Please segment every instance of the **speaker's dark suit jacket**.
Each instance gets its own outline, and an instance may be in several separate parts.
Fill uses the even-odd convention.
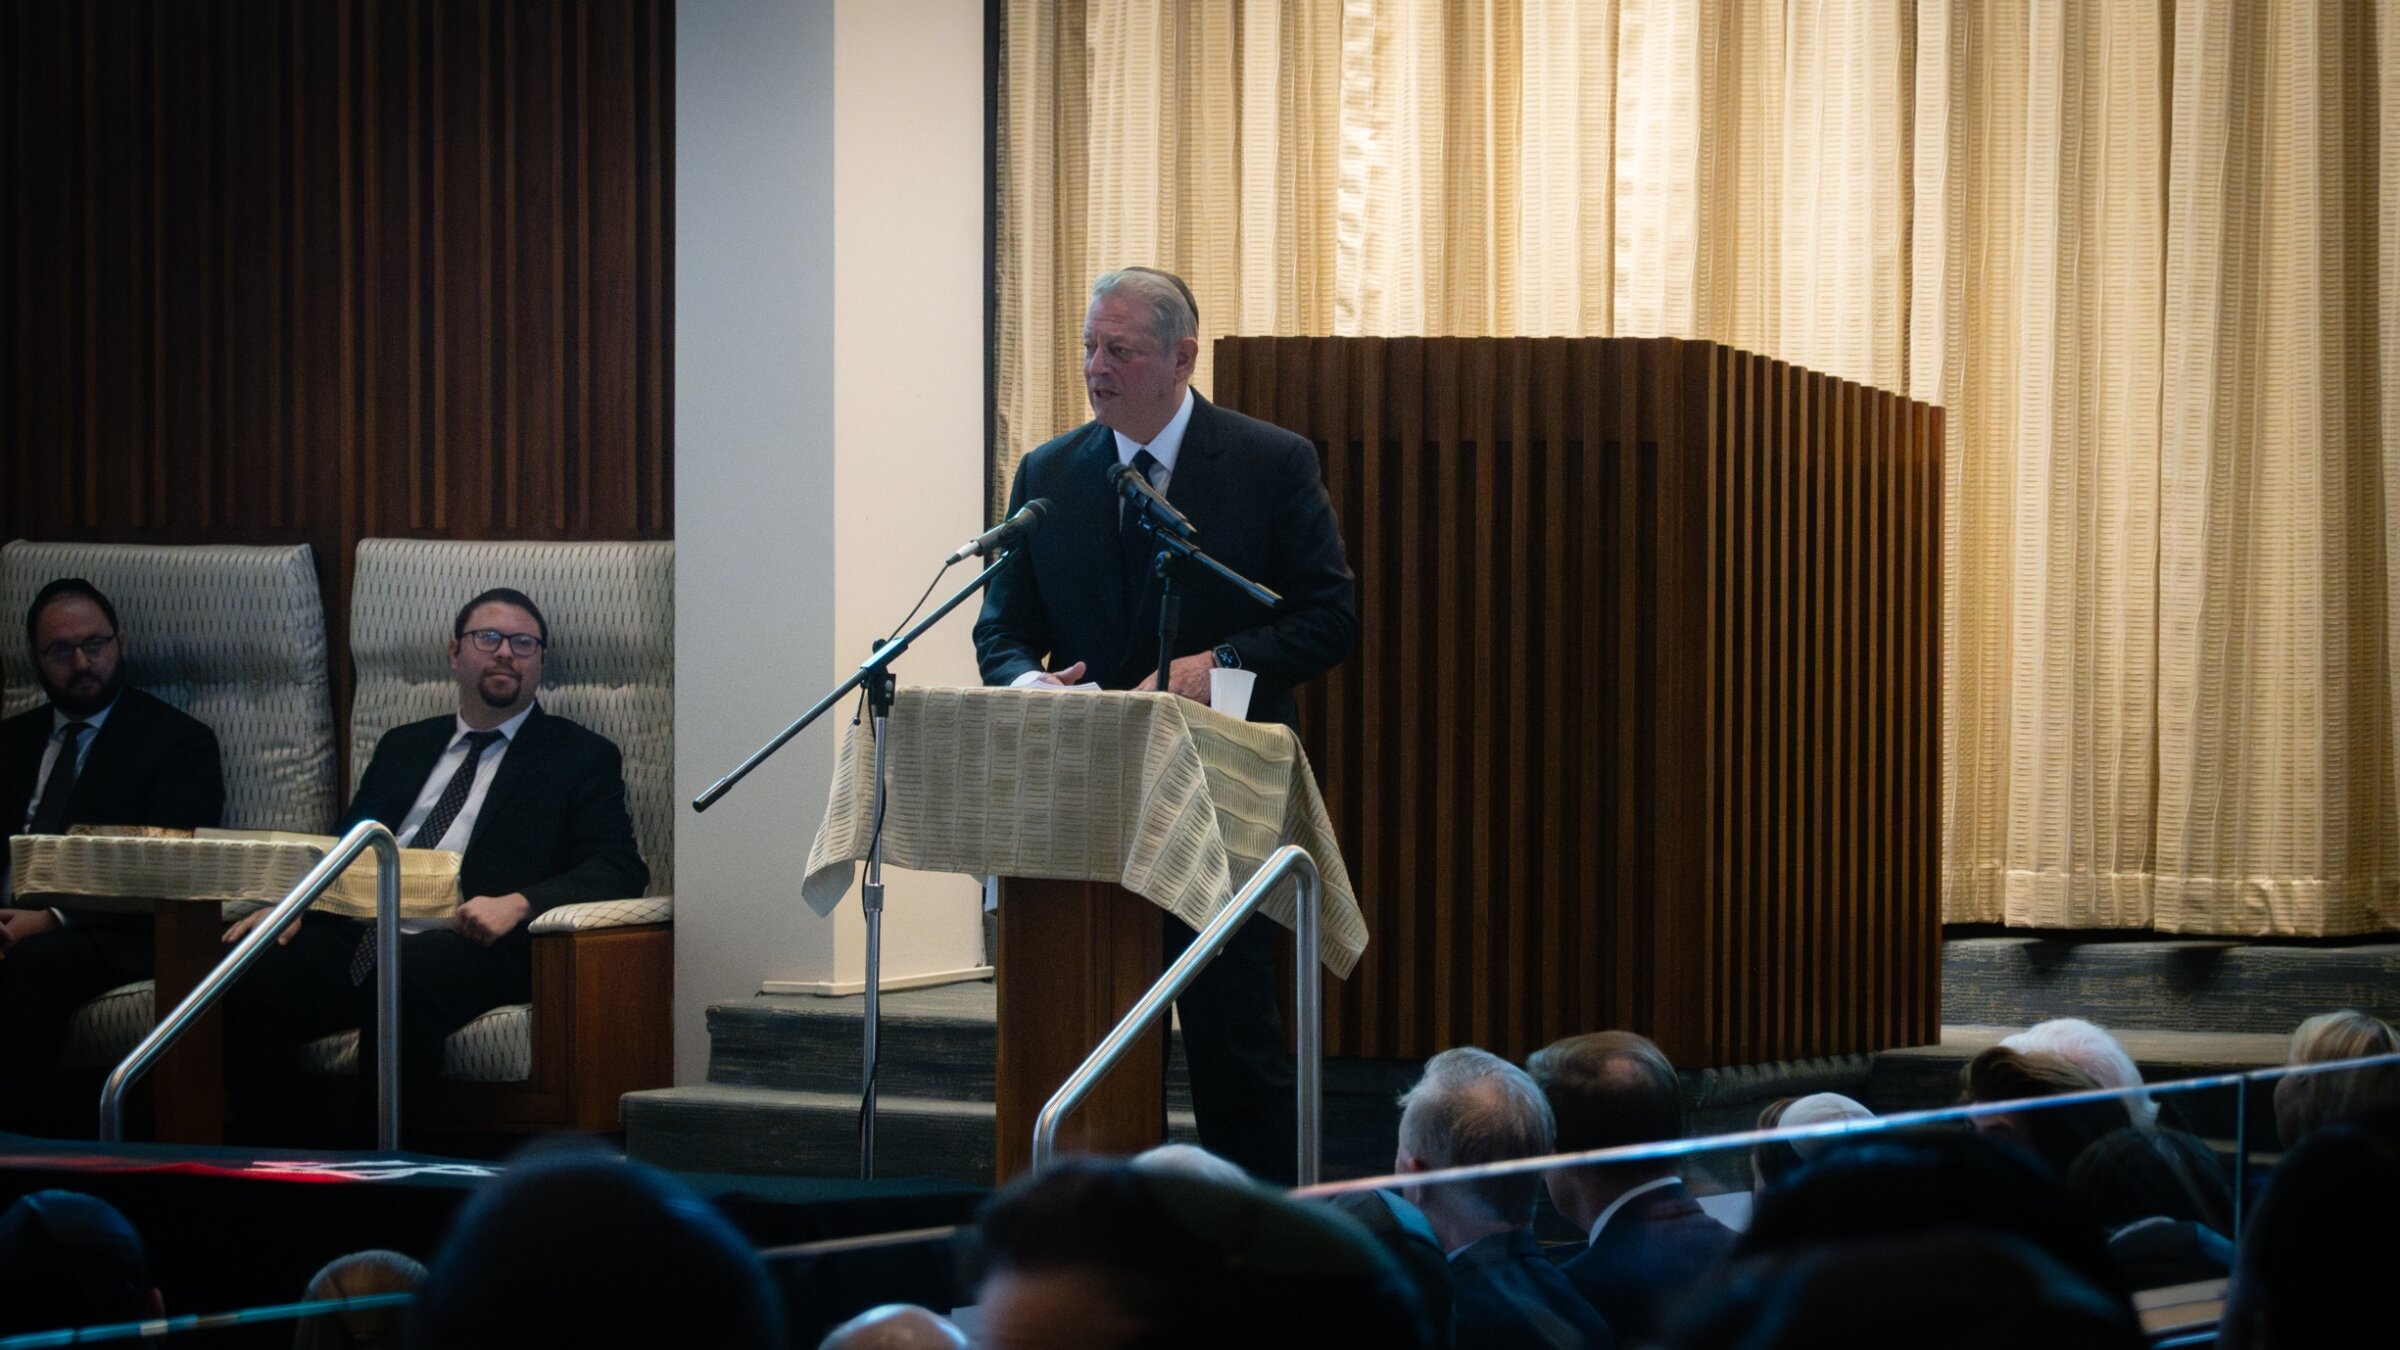
[[[35,1084],[51,1071],[68,1022],[79,1007],[110,988],[150,977],[155,966],[148,915],[73,910],[67,928],[34,936],[12,947],[0,966],[0,1084],[0,1128],[38,1128]],[[68,802],[70,824],[213,827],[222,823],[225,796],[219,742],[206,725],[152,695],[126,687],[92,740]],[[21,832],[37,789],[41,760],[53,727],[53,707],[46,703],[0,723],[0,841]]]
[[[1196,399],[1166,495],[1194,524],[1202,551],[1284,597],[1274,613],[1196,565],[1182,565],[1176,585],[1182,598],[1177,657],[1231,644],[1258,678],[1249,719],[1293,724],[1297,710],[1293,687],[1344,660],[1357,640],[1356,590],[1313,444],[1293,433]],[[1044,444],[1025,457],[1012,488],[1010,511],[1036,497],[1050,500],[1050,515],[991,584],[974,634],[983,682],[1006,686],[1028,671],[1088,663],[1086,678],[1113,690],[1133,687],[1156,667],[1158,582],[1146,577],[1133,605],[1126,602],[1119,542],[1119,499],[1107,473],[1118,461],[1114,431],[1095,421]]]
[[[213,827],[221,823],[225,797],[219,745],[213,732],[204,724],[154,696],[126,687],[91,743],[68,804],[71,824]],[[38,786],[40,763],[53,728],[53,708],[46,703],[0,723],[0,830],[10,837],[21,831]]]
[[[1456,1344],[1461,1347],[1490,1347],[1494,1350],[1582,1350],[1586,1347],[1603,1350],[1616,1344],[1609,1326],[1544,1253],[1530,1229],[1521,1229],[1480,1239],[1451,1258]]]
[[[1675,1297],[1726,1256],[1735,1242],[1735,1233],[1703,1210],[1679,1179],[1672,1184],[1636,1197],[1613,1215],[1590,1245],[1566,1259],[1559,1268],[1626,1343],[1642,1343],[1656,1333],[1660,1314]]]
[[[535,916],[558,905],[641,896],[648,882],[626,806],[621,751],[606,738],[570,720],[550,715],[536,705],[510,744],[494,777],[461,860],[460,897],[524,893]],[[437,760],[456,736],[456,716],[445,715],[397,727],[381,737],[344,821],[344,828],[370,818],[397,828],[422,791]],[[507,940],[526,941],[528,924],[511,931]]]

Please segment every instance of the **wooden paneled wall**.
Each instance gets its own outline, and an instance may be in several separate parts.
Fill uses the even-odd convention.
[[[345,633],[352,552],[362,536],[657,539],[671,537],[672,0],[15,0],[0,12],[0,264],[6,275],[0,351],[1,536],[169,543],[306,541],[315,547],[334,632]]]
[[[1468,1043],[1517,1057],[1559,1036],[1618,1026],[1651,1034],[1680,1066],[1743,1064],[1929,1042],[1938,1036],[1937,742],[1940,419],[1938,409],[1712,344],[1662,339],[1254,339],[1219,342],[1217,399],[1316,440],[1360,585],[1362,643],[1349,661],[1303,691],[1303,726],[1374,938],[1356,975],[1328,989],[1327,1050],[1351,1057],[1417,1056]]]

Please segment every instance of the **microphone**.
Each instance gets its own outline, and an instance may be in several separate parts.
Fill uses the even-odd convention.
[[[1197,531],[1192,522],[1172,505],[1146,478],[1130,464],[1119,461],[1108,471],[1108,476],[1119,492],[1133,499],[1136,510],[1149,509],[1155,524],[1187,539],[1196,537]]]
[[[1023,504],[1017,512],[999,524],[963,544],[945,559],[945,566],[953,565],[970,557],[986,557],[1031,535],[1039,528],[1050,507],[1049,499],[1034,499]]]

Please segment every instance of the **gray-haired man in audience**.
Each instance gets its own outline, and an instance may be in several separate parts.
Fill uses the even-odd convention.
[[[1449,1256],[1456,1344],[1463,1346],[1566,1348],[1614,1345],[1609,1328],[1589,1303],[1544,1256],[1531,1228],[1540,1176],[1530,1173],[1468,1181],[1405,1186],[1402,1195],[1422,1210]],[[1551,1109],[1531,1077],[1507,1061],[1479,1048],[1456,1048],[1429,1059],[1419,1082],[1403,1095],[1395,1169],[1400,1175],[1541,1156],[1551,1151],[1555,1127]]]

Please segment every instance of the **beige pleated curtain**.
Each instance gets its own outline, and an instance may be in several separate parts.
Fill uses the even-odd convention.
[[[2395,813],[2400,459],[2400,5],[2363,0],[1989,0],[1762,3],[1757,0],[1318,0],[1119,3],[1007,0],[1000,118],[998,493],[1022,450],[1086,418],[1076,359],[1085,286],[1100,270],[1140,261],[1180,271],[1200,297],[1204,341],[1216,334],[1672,335],[1720,340],[1946,408],[1942,765],[1944,914],[1950,921],[2239,934],[2346,934],[2400,927],[2400,819]]]

